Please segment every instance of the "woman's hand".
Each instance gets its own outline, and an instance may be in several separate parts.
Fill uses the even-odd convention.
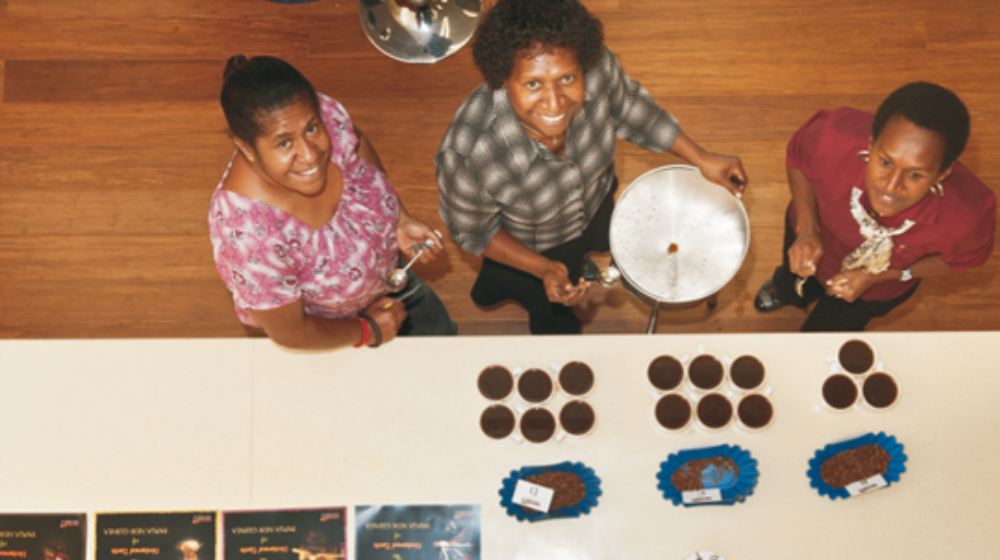
[[[856,300],[872,286],[877,283],[877,277],[868,273],[861,268],[842,272],[827,281],[826,291],[829,295],[838,297],[848,302],[852,302]]]
[[[426,249],[419,259],[419,263],[427,263],[433,261],[443,249],[444,245],[440,234],[421,221],[410,216],[404,212],[400,212],[397,228],[397,241],[400,251],[410,259],[418,253],[423,245]]]
[[[734,156],[721,155],[706,151],[683,132],[681,132],[670,149],[670,152],[679,156],[698,167],[705,178],[726,188],[737,198],[741,198],[748,182],[748,177],[739,158]]]
[[[741,198],[748,182],[748,178],[740,159],[737,157],[704,152],[698,164],[699,169],[705,178],[726,188],[737,198]]]
[[[364,313],[376,322],[381,332],[382,338],[381,342],[384,344],[394,339],[400,327],[407,316],[404,304],[388,297],[381,297],[367,307]],[[374,342],[373,334],[369,334],[369,343]]]
[[[823,242],[819,233],[812,230],[806,230],[798,236],[788,251],[790,271],[804,279],[815,275],[818,263],[824,253]]]
[[[565,265],[557,261],[549,261],[540,277],[545,288],[549,301],[570,306],[574,305],[583,299],[590,286],[590,282],[581,279],[575,287],[568,278],[568,271]]]

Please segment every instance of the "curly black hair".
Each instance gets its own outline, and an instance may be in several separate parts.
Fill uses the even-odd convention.
[[[537,47],[531,54],[545,52],[550,48],[569,49],[575,51],[579,62],[584,71],[590,69],[600,58],[603,46],[603,25],[577,0],[499,0],[494,7],[487,12],[473,42],[473,54],[475,62],[488,86],[495,90],[503,86],[503,82],[511,76],[516,56],[525,56],[525,51]]]
[[[915,82],[903,86],[894,91],[882,102],[875,115],[872,130],[872,137],[876,140],[890,118],[897,115],[902,116],[920,127],[934,132],[941,136],[945,144],[941,170],[945,169],[951,165],[964,150],[970,133],[970,117],[965,104],[951,91],[939,85],[926,82]]]

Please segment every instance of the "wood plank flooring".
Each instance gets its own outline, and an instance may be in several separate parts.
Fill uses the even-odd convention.
[[[235,318],[230,297],[214,269],[207,233],[207,203],[233,150],[217,100],[225,59],[236,53],[282,56],[300,68],[320,90],[339,99],[374,142],[409,210],[441,230],[432,159],[452,114],[480,79],[468,48],[434,65],[408,65],[390,59],[373,48],[361,30],[356,0],[286,5],[261,0],[0,0],[0,323],[0,338],[252,337]],[[773,332],[798,330],[805,312],[791,308],[760,315],[752,306],[753,295],[780,260],[783,212],[788,200],[783,161],[786,139],[816,110],[847,105],[873,110],[892,89],[912,80],[935,81],[955,90],[968,103],[974,132],[962,161],[995,189],[1000,183],[1000,163],[992,153],[1000,138],[1000,7],[992,0],[958,0],[945,5],[929,0],[591,0],[584,2],[604,23],[607,42],[630,72],[706,149],[740,155],[752,180],[745,201],[752,225],[751,250],[739,274],[720,294],[718,307],[661,312],[658,333]],[[912,301],[870,326],[871,330],[1000,330],[1000,251],[983,268],[947,278],[926,280]],[[514,304],[478,309],[467,297],[480,262],[451,245],[445,257],[418,271],[437,290],[465,335],[526,334],[526,313]],[[579,310],[587,333],[643,333],[650,310],[619,287],[594,290]],[[623,187],[647,170],[679,160],[622,143],[615,160]]]

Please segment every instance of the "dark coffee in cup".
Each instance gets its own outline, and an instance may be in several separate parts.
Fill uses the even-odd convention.
[[[593,388],[595,380],[594,373],[587,363],[577,361],[573,361],[563,366],[559,375],[559,381],[560,385],[564,391],[571,395],[579,396],[586,395]]]
[[[713,356],[709,355],[700,355],[692,360],[688,367],[688,375],[693,385],[703,390],[710,390],[719,386],[722,382],[724,374],[723,366],[720,360]]]
[[[896,402],[899,392],[898,386],[894,379],[888,374],[881,372],[876,372],[867,376],[863,384],[862,393],[866,403],[875,408],[887,408],[891,406]]]
[[[741,399],[737,408],[737,416],[740,422],[745,426],[752,429],[759,429],[767,426],[773,418],[774,414],[773,406],[770,400],[766,396],[759,394],[750,394],[745,396]]]
[[[751,390],[757,388],[763,383],[765,374],[764,366],[760,360],[753,356],[745,355],[738,358],[733,362],[730,368],[730,378],[734,385],[744,390]]]
[[[831,407],[835,409],[842,410],[849,408],[857,401],[858,393],[858,389],[856,383],[850,378],[843,374],[834,374],[826,379],[822,387],[822,396],[825,402]]]
[[[669,394],[660,398],[655,407],[655,417],[660,426],[669,430],[677,430],[686,427],[691,419],[692,411],[692,407],[687,398],[679,394]]]
[[[697,414],[699,420],[704,427],[715,429],[722,428],[728,425],[732,419],[733,415],[733,406],[729,399],[723,395],[718,393],[712,393],[704,396],[699,400],[697,407]]]
[[[575,400],[569,402],[564,405],[560,413],[559,419],[562,427],[568,434],[580,436],[589,433],[595,424],[596,418],[594,410],[587,402],[580,400]]]
[[[556,426],[556,421],[552,413],[548,409],[537,407],[530,409],[523,414],[521,418],[520,427],[522,435],[529,441],[535,443],[542,443],[547,441],[554,435]]]
[[[545,401],[551,396],[553,389],[553,383],[551,378],[548,373],[540,369],[534,368],[525,371],[518,377],[518,390],[521,396],[527,401],[533,403],[540,403]]]
[[[503,439],[509,436],[513,432],[516,422],[515,416],[511,409],[504,405],[497,404],[488,407],[484,411],[481,416],[480,422],[481,428],[484,434],[493,439]]]
[[[478,380],[478,387],[481,394],[486,398],[492,400],[502,400],[509,396],[513,389],[513,376],[509,370],[502,366],[491,366],[484,369],[480,374]]]
[[[648,378],[653,387],[662,391],[668,391],[673,390],[679,387],[683,381],[684,375],[684,369],[682,363],[676,358],[672,356],[664,355],[653,360],[648,367]]]
[[[874,352],[870,345],[863,340],[850,340],[843,344],[838,354],[838,358],[839,362],[845,371],[854,374],[863,374],[870,370],[874,364]]]

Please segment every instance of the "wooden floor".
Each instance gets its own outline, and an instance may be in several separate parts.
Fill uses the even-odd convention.
[[[214,267],[207,232],[207,203],[233,149],[217,99],[224,61],[234,53],[277,55],[297,65],[320,90],[339,99],[374,142],[410,211],[441,229],[432,159],[454,110],[480,81],[468,48],[435,65],[408,65],[391,60],[372,47],[360,29],[356,0],[322,0],[296,6],[259,0],[0,0],[0,338],[214,337],[248,336]],[[661,312],[658,333],[796,331],[805,315],[791,308],[765,315],[752,309],[753,294],[778,263],[782,218],[788,199],[783,157],[786,140],[815,110],[850,105],[870,110],[893,88],[913,80],[935,81],[953,89],[967,102],[973,118],[973,135],[962,161],[995,189],[1000,183],[1000,161],[992,151],[1000,142],[1000,5],[994,0],[717,0],[585,0],[605,24],[607,41],[629,71],[706,149],[740,155],[752,180],[745,201],[752,223],[752,248],[738,276],[720,294],[718,309]],[[915,298],[870,329],[899,331],[1000,329],[1000,251],[983,268],[948,278],[925,281]],[[442,297],[464,335],[527,333],[525,312],[513,304],[483,311],[471,303],[468,293],[479,262],[452,246],[444,259],[418,270]],[[587,333],[643,332],[650,311],[620,288],[595,289],[581,309]],[[622,144],[617,157],[619,177],[625,186],[646,170],[677,160]]]

